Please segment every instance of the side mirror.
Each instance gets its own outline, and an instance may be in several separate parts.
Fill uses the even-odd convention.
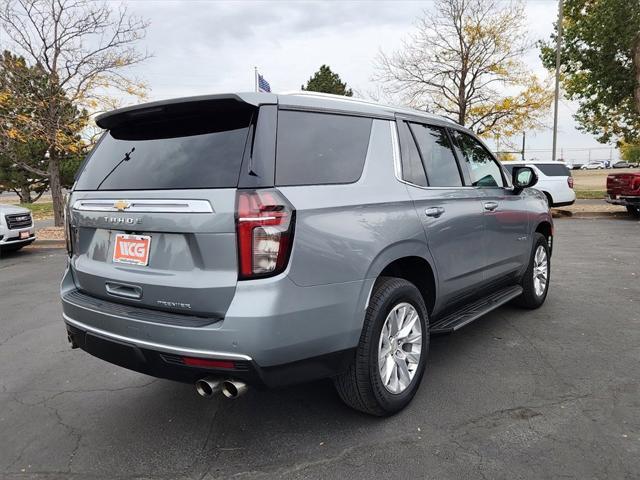
[[[530,167],[526,166],[519,166],[513,168],[512,175],[512,182],[514,187],[516,191],[521,191],[526,188],[534,186],[538,182],[538,177],[534,170]]]

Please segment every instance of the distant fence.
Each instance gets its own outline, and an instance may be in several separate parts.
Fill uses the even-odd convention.
[[[557,153],[558,160],[563,161],[568,164],[579,163],[583,164],[592,161],[609,161],[613,163],[620,160],[620,152],[616,148],[603,146],[604,147],[582,148],[560,148]],[[526,148],[524,152],[524,158],[527,161],[552,161],[552,149],[544,149]],[[507,155],[513,156],[515,160],[521,160],[523,156],[522,150],[501,150],[493,152],[498,156]]]

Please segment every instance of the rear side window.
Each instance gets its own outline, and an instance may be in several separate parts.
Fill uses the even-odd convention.
[[[448,136],[443,128],[413,123],[411,123],[411,129],[419,147],[422,159],[425,169],[429,186],[440,187],[451,187],[462,186],[462,181],[458,167]]]
[[[88,160],[78,179],[76,190],[132,190],[210,188],[227,188],[237,186],[244,149],[253,112],[248,109],[237,109],[231,111],[205,115],[158,118],[116,128],[106,132]]]
[[[571,173],[567,166],[563,164],[535,164],[535,166],[547,176],[561,176],[565,177],[567,176],[571,176]]]
[[[330,184],[351,183],[357,181],[362,173],[367,152],[372,123],[372,118],[357,117],[320,113],[281,110],[278,115],[276,168],[276,184],[281,186],[321,184]]]

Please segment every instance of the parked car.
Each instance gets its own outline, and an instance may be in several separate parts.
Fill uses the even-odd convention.
[[[605,163],[601,161],[594,161],[583,165],[579,168],[582,170],[588,170],[605,169],[606,167]]]
[[[15,251],[34,242],[36,237],[34,227],[31,211],[25,208],[13,205],[0,204],[0,252]]]
[[[537,177],[532,168],[520,166],[509,176],[475,134],[450,121],[415,110],[388,107],[338,96],[307,93],[285,95],[245,93],[184,98],[128,107],[98,116],[96,124],[107,130],[87,160],[69,197],[69,263],[61,285],[63,315],[71,345],[115,364],[158,377],[193,383],[199,395],[237,397],[251,385],[271,387],[331,377],[341,398],[351,407],[375,415],[389,415],[405,407],[417,391],[426,365],[430,334],[453,332],[510,300],[526,308],[538,308],[545,300],[549,287],[553,224],[545,196],[533,188]]]
[[[637,166],[637,164],[633,164],[625,161],[621,161],[614,163],[612,166],[612,168],[636,168]]]
[[[507,170],[511,174],[516,167],[527,166],[533,168],[538,177],[535,188],[544,193],[550,207],[568,206],[575,202],[576,195],[573,189],[574,184],[571,172],[565,164],[560,162],[504,162],[503,165]]]
[[[626,173],[609,174],[607,177],[607,197],[604,199],[609,203],[617,205],[625,206],[630,214],[635,217],[640,218],[640,172]]]

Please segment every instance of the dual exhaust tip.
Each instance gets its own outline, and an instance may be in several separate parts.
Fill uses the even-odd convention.
[[[244,382],[233,380],[226,380],[222,381],[216,378],[208,377],[196,381],[195,386],[197,392],[201,397],[209,398],[220,392],[227,398],[234,399],[240,396],[246,392],[248,387]]]

